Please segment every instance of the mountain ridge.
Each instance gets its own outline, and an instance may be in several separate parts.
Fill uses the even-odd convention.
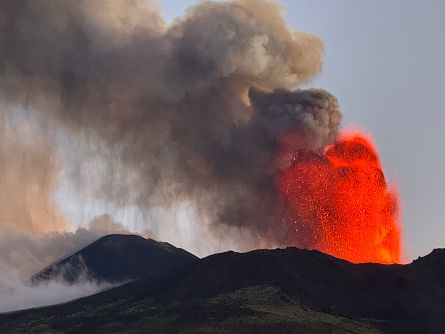
[[[370,263],[364,264],[353,264],[315,250],[303,250],[295,248],[285,248],[270,250],[256,250],[244,253],[230,251],[212,255],[180,266],[169,271],[139,279],[119,287],[61,305],[0,315],[0,330],[13,334],[19,329],[31,330],[35,327],[65,332],[64,328],[71,328],[69,333],[81,333],[86,331],[124,333],[140,330],[149,333],[292,333],[308,332],[315,333],[379,333],[441,333],[445,322],[445,276],[441,268],[445,263],[445,252],[439,249],[409,264],[386,265]]]

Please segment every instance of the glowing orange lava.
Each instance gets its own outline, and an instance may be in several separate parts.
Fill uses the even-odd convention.
[[[289,167],[277,173],[276,182],[284,203],[290,212],[288,222],[291,231],[289,244],[314,248],[337,257],[356,263],[368,262],[385,263],[400,263],[402,259],[401,238],[401,226],[399,219],[398,188],[387,184],[376,150],[371,142],[365,135],[358,133],[345,133],[322,154],[300,149],[292,153],[293,162]]]

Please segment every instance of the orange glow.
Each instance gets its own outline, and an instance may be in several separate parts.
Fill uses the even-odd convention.
[[[322,154],[300,149],[293,153],[291,165],[277,173],[276,183],[286,208],[290,211],[288,222],[291,231],[289,243],[295,246],[314,248],[337,257],[356,263],[370,262],[383,263],[400,263],[402,259],[401,238],[401,225],[399,219],[399,201],[397,187],[387,184],[377,152],[369,138],[358,132],[350,133],[346,132]],[[281,153],[289,155],[289,147],[282,147]],[[289,139],[284,139],[281,143],[289,143]]]

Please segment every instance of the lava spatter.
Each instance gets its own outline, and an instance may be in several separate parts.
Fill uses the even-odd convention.
[[[294,152],[291,165],[276,174],[276,183],[289,217],[288,221],[290,234],[288,242],[293,245],[314,248],[340,258],[357,263],[367,262],[388,263],[398,263],[402,261],[401,232],[398,191],[395,186],[387,183],[376,149],[370,139],[358,132],[345,132],[321,154],[316,152],[301,149]]]

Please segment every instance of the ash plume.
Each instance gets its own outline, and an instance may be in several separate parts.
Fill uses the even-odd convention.
[[[335,138],[341,117],[334,97],[323,90],[292,90],[295,86],[308,81],[321,71],[323,51],[322,41],[314,35],[293,31],[285,24],[281,9],[275,2],[264,0],[239,0],[223,2],[202,2],[188,10],[185,16],[169,24],[165,23],[157,6],[149,1],[100,0],[88,1],[5,0],[0,2],[0,96],[4,102],[24,106],[37,112],[56,126],[105,147],[104,159],[108,162],[100,178],[87,178],[77,175],[75,182],[80,190],[92,188],[97,190],[96,196],[120,206],[131,205],[147,210],[154,207],[169,207],[182,202],[190,203],[204,220],[209,222],[211,232],[219,238],[225,239],[227,228],[254,236],[251,245],[239,245],[243,249],[262,243],[281,244],[285,242],[285,229],[281,225],[282,214],[273,185],[273,172],[283,162],[276,162],[277,134],[291,129],[300,133],[299,144],[312,150],[320,151]]]

